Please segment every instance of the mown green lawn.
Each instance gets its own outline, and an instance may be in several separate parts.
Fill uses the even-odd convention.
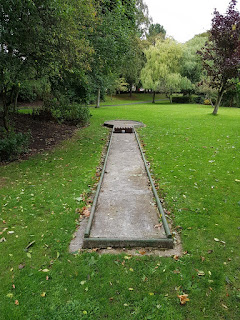
[[[0,244],[1,253],[0,266],[0,319],[175,319],[239,319],[240,291],[240,263],[239,254],[240,232],[240,163],[239,159],[240,141],[240,109],[220,108],[218,116],[211,116],[211,107],[195,105],[173,105],[160,103],[155,105],[149,104],[91,109],[92,117],[90,126],[80,130],[72,140],[64,143],[52,152],[46,152],[29,160],[14,163],[0,167],[1,203],[0,228],[0,239],[6,238]],[[81,205],[74,199],[82,194],[89,194],[97,178],[95,174],[100,162],[101,153],[108,137],[108,129],[101,126],[104,121],[112,119],[126,119],[142,121],[147,125],[139,131],[154,177],[159,186],[160,197],[164,197],[175,228],[181,232],[184,255],[177,260],[171,257],[167,258],[141,256],[111,255],[101,255],[94,253],[68,254],[68,247],[77,223],[78,216],[74,211]],[[178,295],[188,294],[189,301],[184,305],[180,305]],[[35,241],[28,251],[24,250],[31,241]]]
[[[145,102],[151,102],[152,100],[153,94],[151,93],[132,93],[132,94],[131,98],[129,93],[120,93],[122,94],[118,94],[111,96],[113,97],[109,96],[106,95],[104,101],[102,101],[100,102],[100,106],[113,105],[123,104],[127,104],[141,102],[147,101]],[[164,94],[159,94],[157,93],[155,97],[156,101],[159,100],[164,100],[168,101],[168,100]]]

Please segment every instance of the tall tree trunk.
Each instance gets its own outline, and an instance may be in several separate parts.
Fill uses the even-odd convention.
[[[218,96],[214,107],[213,114],[216,115],[218,111],[223,95],[224,91],[222,88],[220,92],[218,92]]]
[[[8,119],[9,109],[9,104],[7,102],[7,96],[5,91],[3,91],[2,94],[3,110],[3,123],[4,127],[8,133],[9,130],[9,123]]]
[[[130,94],[129,95],[131,99],[132,96],[132,85],[130,83]]]
[[[156,93],[157,92],[153,91],[153,96],[152,103],[155,103],[155,97]]]
[[[98,88],[97,99],[96,108],[100,108],[100,91],[101,93],[100,88]]]
[[[19,86],[18,88],[17,86],[15,93],[13,106],[14,110],[14,112],[16,112],[18,105],[18,98],[20,90]]]

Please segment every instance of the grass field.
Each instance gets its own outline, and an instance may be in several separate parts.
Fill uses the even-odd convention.
[[[218,116],[211,116],[212,109],[208,106],[190,105],[174,105],[158,103],[92,109],[91,125],[78,131],[74,139],[65,142],[53,151],[44,153],[26,161],[16,162],[0,167],[1,204],[0,227],[1,250],[0,269],[0,319],[155,319],[230,319],[239,319],[240,309],[240,261],[239,254],[240,232],[240,163],[239,159],[240,139],[240,109],[220,108]],[[95,253],[68,254],[68,247],[77,224],[78,216],[74,210],[84,205],[76,200],[81,195],[88,195],[98,178],[96,172],[99,165],[102,151],[108,136],[108,129],[101,126],[104,121],[113,119],[125,119],[143,121],[147,127],[138,130],[155,179],[159,186],[159,196],[164,197],[175,228],[181,233],[184,255],[178,259],[142,256],[110,255],[100,255]],[[189,301],[180,306],[178,295],[188,294]],[[23,250],[34,241],[29,250]]]

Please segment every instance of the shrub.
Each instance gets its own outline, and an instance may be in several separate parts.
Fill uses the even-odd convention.
[[[204,105],[211,105],[211,103],[209,99],[205,99],[204,101]]]
[[[37,96],[36,91],[35,93],[33,85],[31,81],[25,81],[25,82],[21,84],[20,89],[19,95],[18,99],[21,101],[27,102],[31,102],[35,100],[36,100]]]
[[[33,117],[43,120],[55,120],[61,123],[65,123],[75,125],[79,124],[84,125],[88,123],[90,116],[89,108],[87,106],[83,106],[77,103],[70,104],[68,100],[64,98],[59,99],[53,98],[49,98],[44,101],[44,108],[39,110],[35,110],[33,113]]]
[[[20,86],[19,97],[18,97],[20,101],[28,102],[32,102],[36,100],[37,99],[44,99],[44,98],[50,91],[50,85],[47,79],[45,78],[40,78],[42,79],[34,80],[26,80],[22,82]]]
[[[198,96],[193,98],[193,102],[199,104],[203,104],[204,102],[204,98],[202,96]]]
[[[10,131],[4,138],[0,140],[0,161],[4,161],[15,160],[21,154],[27,151],[28,149],[29,144],[30,140],[30,133],[26,134],[11,132]]]
[[[191,101],[191,97],[187,96],[181,96],[177,97],[173,97],[172,100],[173,103],[190,103]]]
[[[56,118],[62,122],[67,122],[75,125],[80,124],[84,125],[84,124],[88,123],[90,116],[89,108],[85,106],[82,106],[76,103],[74,103],[70,105],[67,105],[67,107],[56,110],[57,111],[56,116]]]

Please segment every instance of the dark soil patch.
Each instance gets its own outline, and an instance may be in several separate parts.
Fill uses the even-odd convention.
[[[16,132],[20,132],[24,133],[31,132],[31,139],[29,147],[29,152],[21,155],[19,159],[26,159],[35,154],[51,149],[62,141],[68,139],[73,136],[78,127],[74,126],[70,126],[65,124],[59,124],[55,122],[51,121],[47,121],[35,119],[33,119],[31,115],[25,114],[18,114],[10,116],[11,125],[15,128]]]

